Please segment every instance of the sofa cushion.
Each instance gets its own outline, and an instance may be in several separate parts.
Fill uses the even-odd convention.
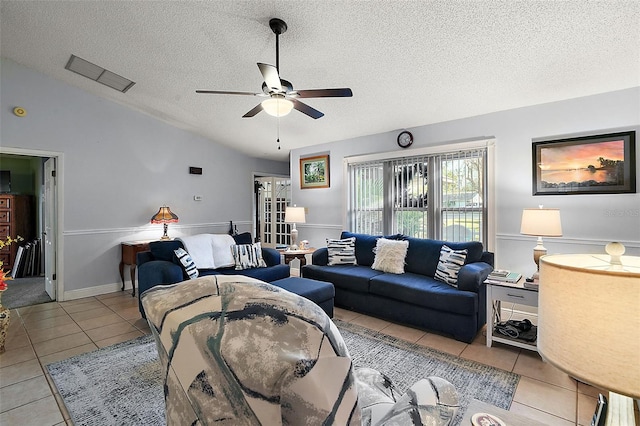
[[[326,238],[328,254],[328,265],[352,265],[356,264],[355,249],[355,237],[352,237],[338,240]]]
[[[478,300],[477,293],[461,291],[443,282],[418,274],[406,273],[401,275],[391,274],[384,274],[372,277],[370,281],[370,293],[376,295],[436,310],[471,316],[476,315],[478,308]]]
[[[179,248],[174,251],[175,255],[179,261],[183,268],[184,272],[188,275],[189,279],[193,279],[197,278],[199,274],[196,266],[194,262],[187,252],[183,248]]]
[[[244,244],[231,246],[231,249],[235,265],[235,270],[243,270],[247,269],[267,266],[262,256],[261,244],[259,242],[254,244]]]
[[[352,265],[320,266],[318,265],[305,265],[302,269],[302,273],[303,277],[333,283],[336,288],[343,288],[350,291],[365,293],[369,292],[369,282],[370,278],[383,273],[364,266]]]
[[[241,275],[258,279],[262,281],[269,282],[276,280],[285,278],[290,276],[290,269],[289,265],[283,264],[280,264],[264,268],[252,268],[239,271],[235,270],[235,267],[223,268],[212,270],[212,273],[218,275]],[[200,276],[204,275],[205,271],[200,270]]]
[[[227,234],[197,234],[199,235],[186,236],[181,238],[183,245],[199,268],[221,268],[234,266],[235,262],[230,247],[236,244],[232,236]]]
[[[374,249],[375,249],[377,241],[382,236],[375,236],[363,234],[359,234],[343,231],[341,235],[341,239],[356,237],[355,248],[356,259],[358,265],[368,266],[372,266],[375,256]]]
[[[386,272],[397,274],[401,274],[404,273],[404,266],[408,245],[408,241],[395,241],[384,238],[380,238],[377,242],[375,252],[375,256],[374,261],[371,267],[376,270]]]
[[[458,274],[459,270],[465,263],[468,251],[467,249],[461,250],[453,250],[446,245],[443,245],[440,254],[439,262],[436,271],[434,278],[444,282],[457,288]]]
[[[183,248],[183,245],[180,240],[168,240],[166,241],[154,241],[149,243],[149,248],[153,256],[154,260],[162,260],[174,263],[177,263],[176,260],[174,251],[180,248]]]
[[[481,261],[483,250],[482,242],[454,242],[408,237],[409,245],[406,260],[405,271],[425,275],[429,277],[434,277],[440,257],[440,250],[444,244],[454,250],[460,250],[467,249],[468,251],[465,264]]]

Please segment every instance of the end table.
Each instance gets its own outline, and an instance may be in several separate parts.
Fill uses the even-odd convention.
[[[297,259],[300,261],[300,267],[306,265],[306,255],[315,252],[316,248],[309,248],[311,249],[299,250],[286,250],[281,252],[284,256],[284,260],[285,264],[289,264],[292,260]]]
[[[501,301],[518,304],[536,307],[538,306],[538,291],[534,289],[525,288],[524,283],[525,279],[521,278],[517,283],[500,282],[492,280],[485,281],[486,287],[486,346],[491,347],[493,342],[497,342],[522,348],[537,351],[537,347],[535,342],[531,343],[499,336],[494,334],[494,325],[501,320]]]
[[[121,242],[122,255],[120,264],[119,265],[119,270],[122,282],[122,286],[121,291],[124,291],[125,286],[124,273],[124,266],[129,264],[130,270],[130,274],[132,285],[132,297],[135,297],[136,291],[135,283],[136,257],[138,252],[149,251],[149,241],[134,241],[132,242]]]

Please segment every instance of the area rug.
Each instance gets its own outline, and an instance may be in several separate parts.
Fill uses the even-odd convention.
[[[155,344],[151,335],[135,339],[47,365],[48,369],[75,425],[165,425],[163,387]],[[460,397],[461,406],[455,423],[459,424],[466,408],[474,398],[505,409],[509,408],[519,380],[518,375],[387,336],[356,325],[334,320],[347,344],[355,366],[375,368],[390,377],[402,392],[422,377],[435,376],[445,378],[455,385]]]
[[[45,277],[26,277],[24,278],[19,278],[8,281],[8,288],[2,293],[2,305],[10,309],[50,302],[52,301],[45,289]]]

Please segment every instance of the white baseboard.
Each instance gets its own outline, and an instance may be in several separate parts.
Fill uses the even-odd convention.
[[[59,299],[59,301],[66,301],[73,300],[90,297],[121,291],[122,283],[118,281],[118,283],[107,284],[75,290],[65,291],[63,299]],[[130,282],[126,282],[124,292],[128,292],[131,293],[132,289]]]

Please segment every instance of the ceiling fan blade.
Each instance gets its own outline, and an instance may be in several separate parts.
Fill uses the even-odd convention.
[[[283,91],[278,72],[277,68],[271,65],[262,63],[257,63],[257,64],[269,89],[279,92]]]
[[[300,90],[294,91],[297,93],[297,97],[302,98],[310,98],[333,97],[352,97],[353,94],[350,88],[335,88],[333,89],[318,89],[304,90]]]
[[[249,118],[253,117],[263,110],[261,103],[259,103],[259,104],[244,115],[243,114],[243,118]]]
[[[310,106],[295,99],[290,99],[291,103],[292,101],[295,109],[315,119],[321,118],[325,114],[311,107]]]
[[[202,90],[196,90],[196,93],[203,94],[215,94],[236,95],[247,95],[254,96],[261,95],[251,92],[246,92],[226,91]]]

